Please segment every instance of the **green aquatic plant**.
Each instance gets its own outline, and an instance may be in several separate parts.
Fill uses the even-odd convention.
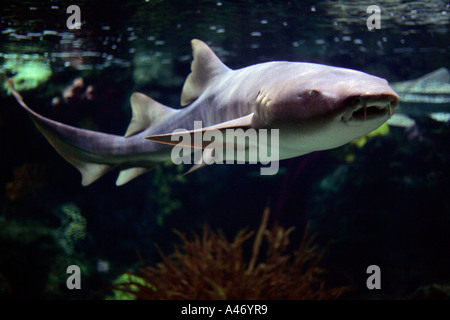
[[[122,284],[119,289],[134,294],[137,299],[335,299],[347,291],[348,287],[326,288],[323,276],[324,270],[317,266],[323,254],[312,242],[314,237],[310,237],[305,233],[298,249],[292,252],[288,251],[289,237],[295,228],[286,229],[276,224],[271,230],[267,229],[269,211],[266,207],[261,224],[257,232],[249,232],[245,229],[238,232],[233,241],[228,241],[222,232],[213,232],[209,227],[204,227],[202,235],[196,235],[191,241],[182,233],[176,232],[182,241],[182,245],[176,246],[175,251],[172,255],[166,256],[160,251],[163,260],[155,267],[144,267],[135,275],[144,280],[144,284],[131,281],[127,284]],[[255,234],[250,258],[246,259],[243,244]],[[266,257],[260,257],[264,247]]]
[[[20,91],[33,89],[48,80],[52,74],[52,70],[47,60],[40,56],[26,54],[20,55],[16,54],[6,55],[2,68],[3,70],[7,70],[14,75],[13,82],[16,89]],[[9,87],[6,81],[4,81],[3,88],[9,92]]]
[[[86,227],[87,223],[81,212],[80,208],[74,203],[67,203],[62,205],[60,209],[62,213],[62,225],[60,229],[59,228],[61,246],[69,253],[72,253],[75,247],[78,242],[85,239],[87,235]]]
[[[4,297],[10,299],[67,299],[79,298],[92,293],[85,290],[77,290],[73,291],[67,290],[66,284],[67,276],[67,266],[74,264],[80,266],[84,281],[89,282],[93,274],[93,269],[91,262],[78,253],[69,254],[60,241],[61,236],[57,229],[49,227],[38,221],[10,219],[0,216],[0,299]]]
[[[344,147],[342,150],[347,150],[344,156],[342,156],[343,160],[348,163],[352,163],[355,159],[356,155],[356,150],[364,147],[367,143],[367,142],[375,137],[381,137],[386,136],[390,133],[389,126],[385,123],[375,130],[367,134],[355,139],[351,141],[349,145]]]
[[[362,148],[367,142],[370,139],[377,136],[385,136],[389,134],[389,127],[385,122],[383,125],[369,133],[356,139],[351,142],[351,145],[353,145],[359,148]]]
[[[152,183],[155,188],[151,196],[152,200],[158,205],[158,213],[156,216],[156,221],[159,226],[164,226],[164,220],[174,212],[182,207],[182,203],[181,200],[177,199],[173,196],[173,188],[186,183],[186,179],[182,174],[185,169],[183,165],[173,167],[171,163],[167,162],[160,165],[155,168],[152,180]]]
[[[113,281],[113,295],[110,295],[105,298],[107,300],[136,300],[136,294],[139,290],[138,286],[145,286],[153,290],[155,289],[142,278],[136,275],[129,273],[122,274]]]

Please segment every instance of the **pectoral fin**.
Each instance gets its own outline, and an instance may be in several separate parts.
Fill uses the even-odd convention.
[[[205,132],[217,130],[222,132],[224,137],[224,131],[228,129],[248,129],[253,127],[254,113],[249,114],[249,115],[228,121],[215,125],[207,127],[189,131],[183,131],[172,133],[157,135],[150,136],[145,138],[157,142],[170,145],[179,145],[179,146],[196,148],[200,147],[194,144],[194,135],[200,133],[203,135]],[[210,143],[209,141],[202,141],[201,149],[205,149]]]

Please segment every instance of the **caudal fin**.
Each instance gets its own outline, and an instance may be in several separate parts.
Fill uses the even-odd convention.
[[[77,128],[60,123],[44,117],[35,112],[27,106],[22,97],[15,89],[11,79],[7,80],[12,93],[18,102],[27,112],[40,132],[44,135],[49,142],[62,157],[71,164],[78,169],[82,176],[82,185],[85,186],[89,185],[114,168],[114,164],[108,163],[100,156],[95,154],[88,148],[83,148],[88,143],[95,144],[95,141],[110,141],[118,137],[93,131]]]

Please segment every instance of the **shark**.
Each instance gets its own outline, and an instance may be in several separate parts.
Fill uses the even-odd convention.
[[[399,97],[384,79],[355,70],[312,63],[281,61],[266,62],[234,70],[226,66],[204,42],[194,38],[191,42],[193,59],[191,65],[191,72],[187,77],[181,93],[181,108],[176,109],[164,105],[141,93],[133,93],[131,97],[132,119],[124,135],[117,135],[82,129],[52,120],[39,114],[27,105],[19,92],[15,90],[11,78],[9,84],[13,95],[19,104],[29,115],[37,128],[60,155],[82,173],[82,186],[88,186],[114,168],[121,168],[115,185],[120,186],[149,171],[159,163],[171,160],[171,153],[176,135],[191,135],[197,132],[205,133],[214,130],[241,129],[257,129],[278,130],[279,138],[278,150],[279,160],[300,156],[311,152],[339,147],[378,128],[397,110]],[[194,128],[194,121],[202,121],[202,128]],[[184,128],[184,133],[177,132],[178,128]],[[200,163],[196,169],[205,165]]]
[[[417,79],[392,83],[391,87],[398,93],[403,109],[403,105],[407,109],[408,104],[416,103],[425,104],[447,105],[447,109],[450,102],[450,73],[448,69],[443,67],[424,75]],[[413,114],[416,113],[413,111],[409,111]],[[404,111],[407,113],[408,109]]]
[[[391,87],[399,94],[400,104],[398,111],[387,123],[388,125],[404,127],[414,126],[415,122],[414,118],[429,117],[437,121],[447,122],[450,121],[450,73],[447,68],[443,67],[424,75],[416,79],[392,83]]]

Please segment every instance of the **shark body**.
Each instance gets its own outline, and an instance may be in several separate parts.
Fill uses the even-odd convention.
[[[450,121],[450,73],[447,68],[442,67],[417,79],[404,81],[400,82],[392,83],[391,86],[399,95],[400,105],[396,113],[387,123],[388,125],[407,128],[416,125],[415,118],[429,117],[437,121],[447,122]]]
[[[416,114],[418,111],[414,109],[414,104],[431,105],[435,105],[437,109],[439,107],[448,109],[450,105],[450,73],[448,69],[444,67],[442,67],[417,79],[393,83],[391,85],[392,87],[399,95],[401,103],[401,108],[406,113]]]
[[[284,159],[294,157],[315,151],[338,147],[379,127],[395,112],[398,105],[398,96],[389,86],[386,80],[358,71],[310,63],[290,62],[273,62],[263,63],[232,71],[222,63],[207,45],[199,40],[192,40],[193,58],[191,72],[184,85],[181,97],[181,105],[188,107],[176,110],[163,105],[141,93],[134,93],[131,98],[132,120],[124,136],[114,135],[77,128],[43,117],[29,108],[9,81],[12,92],[19,103],[28,113],[37,127],[61,156],[81,172],[83,186],[89,185],[116,166],[121,168],[116,184],[122,185],[153,168],[157,164],[171,159],[172,139],[174,130],[181,128],[194,132],[194,121],[199,120],[203,123],[202,133],[211,130],[265,128],[279,130],[279,158]]]

